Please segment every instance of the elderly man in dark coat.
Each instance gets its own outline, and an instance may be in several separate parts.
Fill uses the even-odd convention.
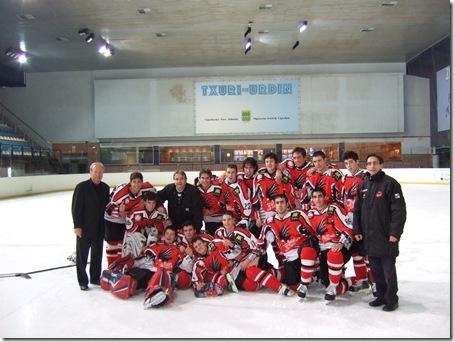
[[[101,181],[103,176],[104,168],[102,163],[96,162],[91,164],[90,169],[90,179],[79,183],[75,188],[72,200],[72,214],[74,226],[74,232],[76,236],[76,265],[78,282],[81,290],[88,290],[88,278],[86,273],[87,259],[91,248],[90,271],[90,284],[100,285],[100,278],[102,262],[102,258],[104,231],[104,210],[109,200],[109,186],[105,183]]]

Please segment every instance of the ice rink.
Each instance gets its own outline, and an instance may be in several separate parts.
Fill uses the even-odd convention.
[[[165,308],[145,311],[142,307],[143,292],[127,300],[120,300],[98,287],[92,287],[86,292],[80,291],[76,278],[75,267],[34,274],[28,279],[20,277],[0,278],[1,303],[0,308],[0,335],[4,338],[159,338],[167,337],[188,338],[212,337],[217,338],[252,338],[450,338],[450,187],[446,185],[428,185],[402,184],[407,205],[408,217],[400,247],[401,253],[397,261],[400,307],[397,311],[388,313],[378,308],[370,308],[367,303],[372,299],[370,290],[338,297],[334,303],[326,306],[323,297],[324,289],[313,285],[309,290],[309,297],[302,302],[296,297],[283,297],[265,290],[255,293],[228,293],[218,298],[197,299],[191,290],[177,291],[174,302]],[[70,210],[72,192],[59,192],[51,194],[32,196],[0,201],[1,226],[0,231],[0,273],[26,272],[70,264],[66,259],[75,249],[75,241]]]

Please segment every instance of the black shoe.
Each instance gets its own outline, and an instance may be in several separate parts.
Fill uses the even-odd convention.
[[[89,289],[87,285],[80,285],[80,290],[85,291],[87,291]]]
[[[382,300],[378,298],[374,300],[370,302],[369,301],[369,306],[373,307],[377,307],[385,304],[386,303]]]
[[[97,281],[91,281],[90,283],[94,285],[100,286],[100,280],[95,280]]]
[[[388,304],[383,307],[383,311],[385,311],[390,312],[396,310],[399,306],[398,302],[395,303],[390,305],[388,305]]]

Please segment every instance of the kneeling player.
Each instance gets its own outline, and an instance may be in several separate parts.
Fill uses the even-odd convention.
[[[118,297],[125,299],[134,294],[136,289],[145,288],[144,308],[147,309],[161,306],[170,302],[173,298],[173,294],[175,287],[182,288],[187,288],[190,283],[190,279],[186,272],[178,270],[178,266],[182,260],[180,251],[175,244],[176,231],[170,226],[164,230],[164,242],[149,246],[145,248],[140,259],[134,261],[129,255],[114,265],[113,269],[110,269],[103,272],[101,283],[103,289],[109,290]]]
[[[343,277],[344,266],[350,258],[350,254],[349,249],[352,243],[352,227],[349,223],[342,209],[336,204],[326,205],[326,194],[323,188],[315,188],[312,193],[313,208],[307,213],[312,226],[316,232],[320,248],[320,272],[322,283],[327,287],[325,297],[326,300],[330,301],[334,300],[336,296],[345,292],[348,288],[348,281],[350,280]]]

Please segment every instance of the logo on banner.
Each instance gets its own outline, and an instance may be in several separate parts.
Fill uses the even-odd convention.
[[[251,121],[251,111],[249,110],[242,110],[241,112],[242,120],[243,122],[247,122]]]

